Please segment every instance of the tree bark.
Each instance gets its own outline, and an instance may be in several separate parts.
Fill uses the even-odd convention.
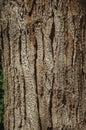
[[[5,130],[86,130],[86,12],[85,7],[81,1],[73,0],[19,0],[15,1],[9,0],[3,7],[1,12],[2,22],[0,30],[1,32],[1,42],[3,65],[4,80],[5,94],[4,101],[5,105],[5,109],[4,122]]]

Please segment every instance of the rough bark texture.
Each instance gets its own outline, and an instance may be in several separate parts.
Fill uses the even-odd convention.
[[[19,0],[14,1],[10,0],[3,3],[3,8],[1,13],[2,19],[2,23],[0,26],[1,42],[1,46],[3,54],[4,83],[5,91],[5,115],[4,122],[5,130],[86,130],[86,16],[85,3],[74,0]]]

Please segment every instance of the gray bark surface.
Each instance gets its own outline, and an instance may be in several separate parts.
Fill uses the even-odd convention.
[[[5,109],[4,122],[5,130],[86,130],[86,15],[85,2],[83,7],[83,2],[74,0],[19,0],[14,1],[10,0],[3,3],[3,7],[1,13],[0,35],[1,37],[0,39],[2,52],[4,80],[5,94],[4,101],[5,105]]]

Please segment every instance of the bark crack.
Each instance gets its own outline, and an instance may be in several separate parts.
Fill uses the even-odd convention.
[[[54,16],[54,12],[52,11],[53,22],[52,25],[51,31],[49,37],[51,41],[52,53],[53,58],[54,56],[53,47],[53,43],[55,35],[55,29]]]
[[[41,28],[42,37],[43,47],[43,60],[44,62],[45,54],[45,47],[44,38],[44,34]]]
[[[24,119],[26,122],[26,92],[25,81],[24,74],[23,76],[23,80],[24,86],[23,84],[24,94]]]
[[[13,115],[14,119],[13,126],[13,130],[15,129],[15,84],[14,80],[15,81],[13,76],[13,84],[14,82],[13,91],[14,98],[13,101]]]
[[[9,22],[8,20],[7,27],[7,35],[8,41],[9,53],[9,66],[11,63],[11,51],[10,53],[11,50],[10,45],[10,41],[9,28]]]
[[[50,97],[50,102],[49,109],[51,120],[51,127],[48,127],[47,130],[53,130],[53,126],[52,115],[52,108],[53,104],[52,100],[53,96],[53,91],[54,79],[54,72],[53,74],[52,85]]]
[[[19,80],[19,76],[17,74],[18,86],[18,94],[19,92],[18,99],[19,103],[18,104],[20,117],[21,117],[19,126],[17,127],[22,128],[22,119],[21,110],[22,112],[21,107],[21,96],[20,85]]]
[[[51,39],[51,43],[52,45],[55,35],[55,26],[54,19],[52,25],[52,26],[49,38]],[[53,16],[54,18],[54,15]]]
[[[21,48],[22,50],[21,45],[21,33],[20,31],[19,42],[19,49],[20,61],[20,65],[22,63],[21,58]]]
[[[3,38],[3,30],[1,25],[1,30],[0,35],[1,39],[1,43],[0,47],[2,47],[0,49],[3,50],[4,50]]]

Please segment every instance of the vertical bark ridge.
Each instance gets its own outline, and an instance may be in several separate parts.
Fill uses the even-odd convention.
[[[19,104],[18,102],[19,110],[20,118],[20,122],[18,126],[18,128],[22,128],[22,109],[21,111],[22,105],[21,107],[22,103],[21,98],[21,93],[20,88],[19,77],[17,73],[18,85],[18,89],[19,97],[18,95]]]
[[[24,127],[25,124],[26,126],[26,115],[27,117],[26,112],[26,86],[25,81],[24,72],[22,66],[22,60],[20,60],[21,55],[21,51],[22,47],[21,46],[23,45],[19,45],[19,56],[20,68],[20,72],[18,73],[19,81],[20,91],[19,89],[20,97],[19,96],[20,104],[20,111],[21,119],[19,127],[20,128]],[[22,44],[21,39],[21,37],[19,37],[19,44]],[[22,92],[23,90],[23,94]],[[22,85],[21,86],[21,84],[22,84]],[[23,105],[23,106],[22,107],[22,105]]]
[[[20,34],[19,30],[16,37],[15,36],[16,42],[14,39],[14,46],[11,46],[15,48],[13,48],[14,62],[14,75],[15,89],[15,100],[14,107],[15,111],[14,109],[15,113],[15,115],[17,115],[16,119],[17,117],[17,122],[15,119],[15,125],[16,123],[15,128],[16,129],[18,129],[23,126],[22,125],[21,122],[22,124],[22,118],[23,118],[21,114],[22,114],[21,107],[22,109],[21,104],[22,106],[22,102],[23,98],[21,101],[21,92],[22,84],[20,88],[20,79],[19,78],[21,75],[22,74],[18,72],[21,72],[19,71],[20,69],[20,64],[19,57],[20,59],[19,50],[19,32]],[[20,74],[20,76],[18,75]],[[21,81],[22,83],[22,80]]]
[[[35,42],[35,52],[36,50],[35,55],[35,61],[34,65],[35,71],[35,80],[36,88],[37,100],[37,104],[38,114],[39,122],[40,130],[42,130],[41,120],[40,116],[39,103],[39,98],[38,91],[37,78],[37,51],[38,53],[37,49],[38,51],[37,46],[37,39]]]
[[[5,85],[5,89],[7,90],[5,91],[5,98],[4,98],[4,101],[6,101],[5,109],[7,113],[6,113],[6,116],[8,120],[8,122],[5,121],[6,124],[8,125],[6,127],[8,129],[9,128],[9,122],[10,122],[9,114],[10,115],[10,109],[9,109],[9,106],[10,106],[10,92],[9,92],[9,88],[11,87],[9,86],[10,83],[9,83],[9,74],[8,73],[9,73],[9,69],[8,68],[9,68],[9,60],[8,59],[9,59],[9,51],[8,51],[9,50],[8,48],[10,47],[8,47],[8,42],[10,42],[8,41],[7,34],[6,30],[3,33],[4,38],[6,38],[6,39],[3,39],[3,45],[5,49],[4,51],[6,51],[6,53],[5,54],[3,53],[3,59],[4,57],[7,57],[7,59],[4,59],[3,70],[4,70],[4,74],[6,74],[4,76],[6,75],[6,77],[4,78],[5,84],[4,85]],[[6,28],[6,25],[5,25],[5,28]],[[8,109],[9,109],[9,112],[8,112]],[[7,91],[7,94],[6,94]],[[7,69],[5,70],[5,69]],[[6,70],[8,70],[6,71]],[[7,78],[6,78],[7,77]]]
[[[20,65],[21,71],[22,73],[20,73],[21,74],[21,78],[19,79],[19,83],[21,85],[22,82],[22,86],[20,86],[21,88],[20,88],[20,102],[21,102],[20,109],[21,109],[21,122],[20,122],[20,127],[22,128],[23,126],[26,125],[26,87],[25,87],[25,77],[24,77],[24,72],[23,73],[22,64]],[[24,92],[22,93],[22,91]],[[22,105],[24,105],[22,106]],[[23,94],[23,95],[22,95]]]
[[[23,105],[24,109],[24,116],[23,121],[24,119],[24,124],[22,124],[22,128],[25,129],[26,129],[27,121],[27,109],[26,102],[27,104],[26,97],[26,93],[27,95],[26,90],[26,77],[24,69],[24,61],[22,57],[24,54],[27,53],[27,47],[26,46],[28,45],[25,46],[24,50],[25,48],[25,53],[23,52],[23,47],[24,43],[21,43],[23,42],[21,41],[26,42],[26,44],[27,44],[26,34],[26,31],[25,30],[21,32],[20,41],[19,45],[20,44],[22,44],[18,46],[20,46],[20,50],[21,64],[21,68],[22,74],[21,75],[23,86],[23,96],[24,100],[23,98],[24,107]],[[24,33],[25,38],[24,36],[24,40],[22,36]],[[20,81],[21,83],[21,78]],[[27,58],[27,57],[26,56],[26,58]],[[26,62],[27,62],[27,61],[26,60]],[[22,99],[21,98],[21,100],[22,100]],[[22,107],[22,106],[21,105],[21,107]],[[23,125],[24,125],[24,126],[23,127]]]

